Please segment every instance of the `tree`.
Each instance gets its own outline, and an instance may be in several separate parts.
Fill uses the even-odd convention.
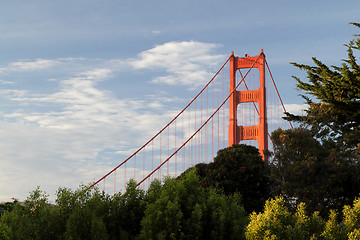
[[[271,136],[272,142],[274,146],[274,159],[271,166],[271,186],[273,195],[283,195],[289,208],[295,210],[298,203],[302,202],[306,203],[310,211],[319,211],[322,216],[326,216],[331,208],[340,210],[344,204],[350,204],[360,191],[359,184],[359,169],[357,165],[351,162],[345,160],[333,149],[326,144],[322,143],[316,139],[310,130],[301,128],[285,130],[279,129],[273,132]]]
[[[108,214],[105,215],[104,219],[107,229],[109,235],[109,239],[135,239],[139,235],[141,228],[141,221],[144,216],[145,208],[144,200],[145,194],[143,190],[136,187],[136,182],[131,179],[127,184],[125,193],[123,194],[119,193],[115,194],[110,198],[108,203],[109,205]]]
[[[12,234],[12,232],[10,228],[4,223],[3,224],[0,220],[0,240],[9,240],[13,239]]]
[[[199,175],[205,179],[207,185],[224,190],[225,194],[230,195],[236,193],[240,193],[242,197],[245,210],[249,213],[253,211],[261,211],[265,202],[269,197],[269,169],[266,162],[264,162],[259,154],[259,150],[255,147],[242,144],[237,144],[219,151],[213,162],[209,164],[204,170],[204,165],[201,165],[197,168]]]
[[[313,60],[315,66],[293,63],[292,64],[302,70],[306,70],[308,81],[301,81],[299,78],[295,77],[298,89],[305,92],[303,96],[309,106],[305,116],[297,116],[287,113],[287,119],[297,121],[306,125],[323,141],[330,141],[336,143],[337,151],[343,152],[343,154],[351,152],[353,157],[359,159],[360,110],[360,67],[357,63],[354,51],[360,51],[360,38],[358,37],[346,44],[347,48],[348,59],[343,60],[342,67],[334,66],[329,67],[314,57]],[[355,26],[360,28],[360,23],[351,23]]]
[[[12,239],[61,239],[61,231],[59,217],[58,212],[56,207],[48,202],[48,197],[39,187],[31,193],[27,200],[20,204],[16,204],[14,209],[10,212],[5,213],[1,218],[1,224],[5,224],[8,228],[12,234]]]
[[[353,202],[353,206],[352,207],[348,205],[344,206],[343,211],[343,221],[345,228],[348,233],[348,237],[349,236],[351,235],[353,239],[359,239],[360,235],[360,198],[356,198]],[[357,238],[354,237],[358,236],[357,237]]]
[[[247,222],[244,209],[241,205],[241,200],[239,195],[227,196],[219,193],[213,189],[203,187],[201,182],[193,169],[178,179],[165,179],[165,180],[160,192],[158,182],[155,182],[155,186],[151,186],[147,195],[152,197],[148,198],[149,202],[146,206],[145,215],[141,223],[142,227],[140,239],[239,239],[243,234],[243,229]],[[152,191],[158,193],[157,198]]]
[[[14,198],[12,198],[13,200],[13,202],[6,202],[0,203],[0,217],[3,213],[7,212],[11,212],[14,208],[15,206],[18,202],[18,200]]]
[[[336,210],[331,210],[330,209],[329,218],[325,225],[324,230],[321,235],[322,236],[326,239],[333,239],[346,240],[347,238],[347,234],[345,228],[344,230],[343,224],[339,224],[337,220],[338,220],[338,214]]]
[[[255,239],[287,239],[292,240],[296,239],[300,240],[317,239],[321,236],[325,223],[323,219],[319,217],[317,211],[311,216],[306,215],[306,208],[304,203],[300,203],[294,215],[292,214],[285,205],[285,200],[281,197],[275,197],[277,198],[267,200],[265,206],[263,213],[252,213],[250,216],[250,222],[246,228],[246,239],[254,240]]]
[[[311,210],[317,210],[326,215],[330,208],[340,210],[343,204],[349,204],[359,192],[360,152],[360,67],[357,63],[355,53],[360,50],[360,37],[356,38],[346,45],[348,58],[344,60],[341,66],[328,66],[313,57],[314,66],[292,63],[296,67],[307,72],[307,80],[301,80],[295,76],[298,89],[303,92],[303,97],[309,105],[304,116],[298,116],[288,113],[286,119],[300,122],[302,129],[298,129],[285,131],[279,130],[272,135],[275,151],[275,159],[272,177],[275,182],[275,193],[282,193],[289,203],[292,197],[292,201],[305,201]],[[360,24],[353,23],[357,28]]]
[[[316,211],[309,215],[307,214],[306,203],[300,203],[297,208],[295,213],[293,213],[286,207],[284,197],[275,197],[274,199],[270,199],[266,202],[264,210],[262,213],[252,213],[250,216],[250,222],[246,227],[246,239],[289,239],[293,240],[322,239],[359,239],[360,235],[360,199],[358,198],[354,200],[352,206],[347,205],[343,207],[343,219],[341,223],[339,221],[338,211],[334,210],[330,211],[326,221]]]
[[[66,220],[66,230],[64,234],[65,239],[107,239],[108,235],[104,220],[108,213],[109,203],[109,198],[104,192],[100,192],[98,189],[94,189],[93,192],[88,191],[83,193],[82,195],[74,194],[74,200],[71,212]]]
[[[145,207],[142,202],[144,198],[144,191],[136,187],[136,181],[130,180],[127,184],[125,194],[117,193],[111,196],[101,192],[96,188],[91,191],[83,191],[89,187],[83,186],[73,193],[67,189],[60,189],[58,192],[58,197],[57,201],[65,227],[63,230],[66,239],[135,239],[140,232],[140,224],[143,217]]]

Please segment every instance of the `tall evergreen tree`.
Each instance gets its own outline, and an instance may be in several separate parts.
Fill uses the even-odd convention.
[[[360,111],[360,67],[357,62],[357,58],[355,54],[360,50],[360,35],[355,35],[356,38],[346,44],[348,58],[343,60],[342,66],[327,66],[318,59],[312,58],[315,66],[303,65],[305,64],[291,63],[296,67],[307,72],[307,81],[303,81],[296,77],[297,85],[298,89],[305,92],[304,98],[309,106],[305,116],[296,116],[287,112],[287,119],[297,121],[306,125],[315,133],[317,137],[326,142],[336,143],[337,150],[348,153],[355,153],[356,158],[359,158]],[[350,23],[359,28],[360,28],[360,23]]]

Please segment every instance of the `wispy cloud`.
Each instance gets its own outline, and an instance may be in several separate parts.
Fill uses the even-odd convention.
[[[62,62],[58,60],[40,59],[36,59],[34,60],[20,61],[9,63],[7,66],[0,68],[0,73],[2,72],[21,71],[30,71],[47,69],[57,65]]]
[[[8,81],[2,80],[0,78],[0,85],[12,85],[16,84],[16,83],[12,81]]]
[[[59,186],[75,187],[82,182],[87,183],[96,179],[121,161],[119,153],[123,153],[142,145],[174,115],[173,109],[163,107],[174,101],[182,101],[180,97],[155,94],[151,91],[145,96],[130,98],[122,98],[115,95],[116,89],[102,89],[103,84],[115,78],[125,86],[132,83],[122,78],[120,73],[156,69],[156,73],[162,77],[149,77],[148,81],[152,81],[161,84],[182,84],[188,86],[200,85],[202,81],[207,81],[212,74],[209,69],[214,68],[224,57],[215,53],[217,44],[193,42],[170,42],[140,53],[136,58],[124,59],[74,59],[70,58],[56,59],[39,59],[10,63],[0,69],[0,73],[11,79],[12,73],[24,71],[33,71],[44,72],[45,76],[33,79],[27,74],[21,75],[28,82],[38,82],[51,80],[52,88],[39,92],[22,85],[4,82],[0,94],[2,99],[12,105],[12,109],[2,109],[2,128],[0,132],[0,147],[2,167],[0,173],[2,183],[0,187],[0,198],[11,196],[23,198],[39,184],[52,195]],[[61,71],[63,75],[57,75]]]
[[[218,44],[189,41],[187,42],[170,42],[156,46],[149,50],[141,52],[136,59],[130,59],[128,63],[135,69],[144,69],[165,71],[166,75],[164,76],[158,76],[153,79],[154,83],[174,85],[178,84],[196,86],[203,85],[205,81],[208,81],[215,66],[217,67],[221,61],[224,61],[225,56],[213,53],[219,46]]]

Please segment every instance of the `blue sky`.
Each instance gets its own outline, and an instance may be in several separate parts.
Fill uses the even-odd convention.
[[[22,200],[38,185],[52,197],[58,187],[76,188],[80,183],[87,183],[95,180],[120,161],[119,151],[128,151],[146,141],[156,130],[161,128],[211,77],[233,51],[240,56],[247,54],[256,55],[263,49],[284,102],[293,110],[299,109],[303,102],[298,95],[292,75],[303,76],[303,73],[291,66],[288,62],[311,63],[311,57],[316,57],[327,64],[339,65],[341,59],[346,57],[346,49],[343,45],[352,39],[357,30],[348,22],[359,22],[360,1],[356,0],[344,1],[218,1],[211,0],[185,1],[156,0],[152,1],[136,0],[132,1],[114,0],[97,1],[91,0],[54,1],[42,0],[25,1],[13,0],[0,3],[0,153],[0,201],[8,201],[12,196]]]

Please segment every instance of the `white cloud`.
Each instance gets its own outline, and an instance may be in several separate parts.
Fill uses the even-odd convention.
[[[13,62],[9,64],[6,67],[0,68],[0,74],[1,72],[18,71],[30,71],[41,70],[45,69],[50,68],[60,63],[61,62],[57,60],[41,59],[37,59],[33,61],[27,60],[29,61],[23,61]]]
[[[12,81],[8,81],[2,80],[0,78],[0,85],[12,85],[16,84],[16,83]]]
[[[27,92],[26,90],[9,89],[1,89],[0,92],[0,97],[1,95],[13,98],[26,96]]]
[[[6,70],[9,79],[12,71],[27,71],[34,70],[45,71],[49,77],[43,78],[44,83],[50,80],[54,87],[46,92],[39,93],[35,90],[10,84],[0,91],[0,96],[11,104],[11,109],[2,109],[2,128],[0,132],[0,147],[2,167],[0,173],[2,183],[0,189],[0,200],[9,197],[25,198],[38,184],[52,195],[59,186],[75,188],[82,182],[86,183],[96,180],[121,161],[119,153],[127,153],[143,144],[167,123],[177,112],[163,106],[176,101],[182,101],[180,97],[155,94],[149,91],[149,95],[132,98],[118,98],[112,89],[101,89],[103,85],[119,74],[130,65],[130,70],[146,70],[155,68],[160,74],[165,72],[168,78],[153,78],[158,84],[172,84],[176,81],[187,86],[199,85],[213,74],[208,72],[211,67],[218,67],[219,60],[224,60],[223,56],[210,53],[218,46],[214,44],[191,42],[170,42],[140,53],[137,59],[118,59],[102,60],[72,59],[68,58],[51,60],[39,59],[32,61],[11,63],[0,70],[0,74]],[[57,73],[61,70],[64,75],[52,77],[50,73]],[[34,80],[29,77],[29,83]]]
[[[305,112],[304,112],[308,107],[308,105],[304,104],[285,104],[285,108],[287,112],[298,115],[304,115]]]
[[[130,59],[128,63],[135,69],[161,70],[166,72],[165,76],[154,77],[153,82],[158,83],[163,83],[171,85],[179,84],[184,85],[197,86],[202,85],[212,77],[214,69],[219,67],[220,62],[226,60],[224,55],[213,54],[214,50],[220,46],[216,44],[191,41],[187,42],[169,42],[162,45],[159,45],[149,50],[141,52],[136,59]]]

